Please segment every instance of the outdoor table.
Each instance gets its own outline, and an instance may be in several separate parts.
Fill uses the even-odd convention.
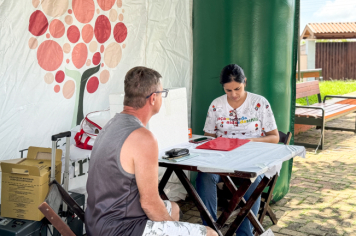
[[[269,183],[278,173],[283,162],[296,156],[305,157],[305,148],[301,146],[275,144],[256,142],[250,142],[242,146],[231,151],[216,151],[212,150],[194,149],[197,145],[188,142],[160,150],[159,166],[167,168],[164,175],[159,184],[160,195],[164,200],[168,200],[163,190],[173,172],[175,172],[184,187],[191,197],[202,216],[209,226],[215,230],[219,235],[223,235],[220,231],[235,209],[239,205],[241,209],[225,235],[228,236],[233,235],[244,219],[247,216],[258,234],[263,234],[265,230],[251,210],[252,207],[265,188]],[[233,196],[228,206],[221,214],[217,221],[215,222],[183,170],[211,173],[220,175]],[[161,158],[166,151],[172,148],[188,148],[191,154],[200,154],[190,159],[177,162],[169,161]],[[246,202],[243,197],[254,180],[263,173],[264,177],[255,190],[249,199]],[[241,179],[241,184],[237,189],[230,177],[236,177]]]

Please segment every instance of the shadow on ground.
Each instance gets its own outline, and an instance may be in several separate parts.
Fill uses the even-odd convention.
[[[356,235],[356,186],[355,182],[356,178],[356,136],[354,132],[349,132],[330,130],[325,130],[325,146],[324,150],[320,150],[315,154],[314,149],[307,149],[307,159],[295,158],[290,189],[289,193],[280,201],[271,207],[280,219],[277,225],[272,227],[276,235],[323,235],[327,236],[338,235]],[[349,115],[333,120],[327,123],[328,126],[348,128],[355,128],[355,114],[349,114]],[[319,139],[321,131],[314,128],[295,137],[295,141],[311,142],[316,143]],[[263,223],[267,228],[272,225],[271,221],[267,220]]]

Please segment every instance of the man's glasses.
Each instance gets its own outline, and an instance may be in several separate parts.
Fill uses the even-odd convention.
[[[157,91],[152,93],[146,97],[146,99],[153,95],[155,93],[161,93],[162,94],[162,98],[166,98],[168,95],[169,90],[168,89],[164,89],[161,91]]]

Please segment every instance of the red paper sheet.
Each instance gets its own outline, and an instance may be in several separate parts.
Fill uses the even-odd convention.
[[[215,150],[226,151],[230,151],[243,145],[249,142],[251,140],[243,139],[233,139],[227,138],[219,137],[215,139],[214,139],[196,147],[196,149],[202,149]]]

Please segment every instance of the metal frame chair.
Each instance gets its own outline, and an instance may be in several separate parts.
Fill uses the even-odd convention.
[[[55,179],[50,184],[50,189],[48,194],[45,200],[38,208],[44,215],[53,226],[61,235],[66,236],[76,236],[66,223],[62,220],[60,215],[64,216],[69,212],[59,212],[60,206],[63,201],[68,206],[70,210],[78,216],[81,221],[85,222],[84,211],[75,201]]]

